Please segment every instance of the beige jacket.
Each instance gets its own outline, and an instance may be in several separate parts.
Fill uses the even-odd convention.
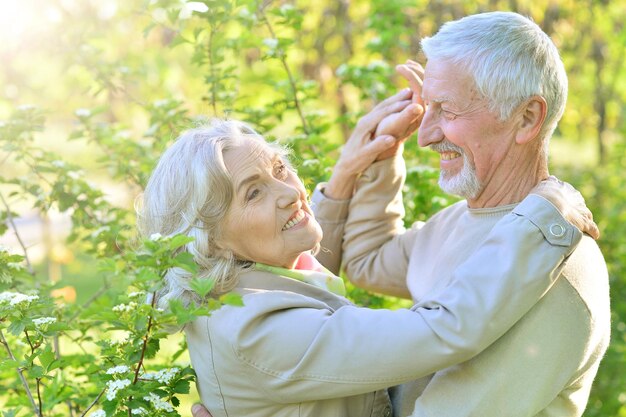
[[[598,366],[610,340],[610,318],[608,276],[605,262],[595,242],[587,235],[561,268],[561,277],[549,292],[502,337],[482,353],[461,364],[450,364],[440,371],[401,387],[394,399],[394,412],[401,417],[527,417],[532,416],[569,417],[582,416]],[[403,209],[401,191],[405,173],[402,159],[396,159],[374,164],[360,178],[355,195],[350,202],[344,233],[344,258],[347,275],[358,285],[385,293],[402,294],[408,288],[415,302],[421,302],[447,290],[451,282],[460,278],[458,268],[471,259],[498,222],[514,213],[532,212],[538,216],[541,205],[531,206],[528,198],[520,204],[483,209],[469,209],[464,200],[443,210],[424,223],[417,223],[406,231],[402,225]],[[495,275],[503,262],[512,265],[512,272],[531,274],[538,265],[525,256],[538,249],[536,241],[528,240],[512,251],[503,246],[501,251],[483,260]],[[563,237],[560,220],[544,224],[548,235]],[[502,292],[494,295],[502,298],[490,302],[506,304],[514,294]],[[486,320],[482,314],[472,314],[475,320]],[[502,239],[516,239],[513,232]],[[320,201],[317,209],[322,209],[326,202]]]
[[[423,300],[410,310],[371,310],[353,306],[345,299],[299,281],[259,271],[251,271],[242,275],[237,290],[243,295],[244,307],[224,306],[209,317],[200,318],[186,328],[190,356],[198,377],[198,386],[202,401],[215,417],[258,416],[362,417],[367,416],[387,416],[391,413],[385,388],[429,374],[440,368],[469,359],[488,346],[512,325],[550,288],[559,272],[557,268],[581,238],[580,232],[567,223],[549,203],[537,197],[522,204],[514,213],[502,219],[475,254],[457,269],[457,275],[444,292]],[[556,238],[548,232],[555,221],[563,227],[563,235]],[[519,267],[520,258],[533,267]],[[494,267],[490,261],[495,258],[501,259]]]

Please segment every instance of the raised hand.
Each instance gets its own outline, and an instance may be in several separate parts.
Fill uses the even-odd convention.
[[[360,119],[342,151],[340,157],[333,170],[333,174],[326,187],[324,192],[327,197],[335,199],[345,199],[351,197],[355,181],[359,174],[372,164],[382,152],[396,145],[396,138],[389,135],[383,135],[375,136],[374,133],[382,120],[393,114],[400,114],[406,111],[407,107],[412,106],[411,98],[412,94],[411,90],[405,89],[375,106],[371,111]]]
[[[381,160],[386,159],[400,152],[403,144],[418,128],[421,123],[425,110],[424,104],[421,96],[424,73],[424,70],[420,64],[414,61],[408,60],[406,63],[396,66],[396,71],[408,81],[412,94],[411,105],[408,106],[401,112],[391,114],[384,118],[379,124],[375,132],[375,136],[384,136],[388,135],[393,136],[396,140],[395,145],[378,155],[377,160]]]
[[[588,234],[595,239],[598,239],[600,235],[598,227],[593,220],[593,216],[591,212],[587,207],[583,196],[572,186],[568,183],[558,180],[555,176],[550,176],[549,178],[541,182],[531,190],[531,193],[539,195],[550,201],[561,213],[566,219],[584,233]]]

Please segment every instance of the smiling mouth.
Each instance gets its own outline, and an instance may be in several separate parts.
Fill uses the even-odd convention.
[[[291,219],[283,226],[282,231],[284,231],[288,230],[296,225],[301,221],[303,220],[305,216],[305,212],[303,210],[299,210],[292,219]]]
[[[455,159],[461,156],[461,154],[457,152],[449,151],[445,151],[447,152],[441,152],[440,154],[441,160],[447,161],[450,160]]]

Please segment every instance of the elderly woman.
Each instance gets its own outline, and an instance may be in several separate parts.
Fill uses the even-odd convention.
[[[243,296],[244,307],[224,306],[207,317],[201,317],[185,328],[192,363],[197,373],[200,396],[215,417],[236,416],[292,416],[355,417],[392,415],[386,388],[426,375],[444,366],[471,358],[499,337],[534,304],[554,284],[557,267],[581,239],[581,232],[562,217],[552,204],[536,195],[521,203],[513,213],[501,220],[472,258],[458,268],[455,280],[443,291],[411,308],[393,311],[358,308],[343,297],[341,279],[330,274],[312,259],[322,240],[322,232],[309,205],[303,184],[289,164],[286,150],[271,143],[241,122],[214,120],[210,125],[186,132],[164,153],[146,188],[139,226],[143,234],[185,234],[196,239],[184,248],[195,257],[203,278],[215,281],[213,297],[231,290]],[[350,141],[364,144],[361,148],[394,146],[383,136],[370,143],[369,139],[377,127],[411,107],[405,91],[383,102],[358,124]],[[169,299],[199,302],[189,285],[190,275],[183,270],[170,270],[159,302],[166,306]],[[546,229],[557,220],[569,238],[553,244],[548,239]],[[559,204],[572,197],[556,185],[550,186]],[[582,210],[569,219],[583,225],[587,213]],[[503,299],[491,293],[509,293],[506,303],[493,304],[489,301]],[[494,266],[487,261],[494,257],[505,258]],[[531,266],[526,271],[513,266],[522,264]],[[482,321],[472,320],[475,314],[489,319]]]

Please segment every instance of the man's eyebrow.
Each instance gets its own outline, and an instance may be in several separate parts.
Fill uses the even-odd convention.
[[[438,104],[446,102],[450,102],[450,103],[454,104],[455,102],[452,97],[448,96],[441,96],[430,99],[429,101],[433,103],[438,103]],[[424,100],[424,97],[422,97],[422,100]]]

